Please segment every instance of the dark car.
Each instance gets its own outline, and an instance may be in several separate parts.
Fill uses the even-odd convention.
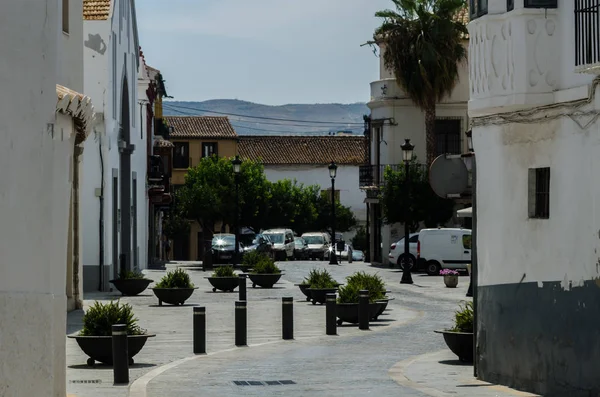
[[[272,243],[268,236],[261,234],[256,234],[249,244],[244,247],[244,252],[256,251],[265,253],[271,257],[273,257]]]
[[[295,237],[294,240],[294,259],[299,260],[308,260],[310,256],[310,251],[308,245],[308,243],[301,237]]]
[[[213,237],[212,244],[212,253],[213,263],[232,263],[235,250],[235,234],[218,234]],[[243,253],[243,246],[240,242],[239,245],[240,260]]]

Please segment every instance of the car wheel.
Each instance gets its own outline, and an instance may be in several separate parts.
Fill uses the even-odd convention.
[[[403,254],[399,256],[397,263],[401,270],[404,270],[404,263],[407,262],[409,263],[409,270],[414,271],[416,270],[416,259],[413,254],[408,254],[408,259],[404,260]]]
[[[437,261],[431,260],[426,262],[426,270],[428,275],[433,276],[439,275],[439,273],[441,269],[441,265]]]

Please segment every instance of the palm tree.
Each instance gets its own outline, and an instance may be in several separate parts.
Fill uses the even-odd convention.
[[[425,112],[427,164],[431,164],[435,158],[436,148],[435,126],[436,112],[436,104],[452,93],[459,79],[459,64],[467,59],[467,52],[464,41],[468,33],[461,16],[468,14],[465,0],[393,0],[396,10],[380,10],[374,15],[383,19],[383,23],[375,30],[373,40],[366,44],[381,46],[386,68],[393,72],[398,83],[415,104]]]

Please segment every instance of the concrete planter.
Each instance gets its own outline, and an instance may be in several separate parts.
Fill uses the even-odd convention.
[[[434,332],[443,334],[445,342],[448,347],[453,353],[457,355],[460,361],[469,363],[473,362],[473,333],[456,332],[448,331],[434,331]]]
[[[87,361],[88,366],[93,366],[96,361],[106,364],[112,365],[112,336],[89,336],[69,335],[68,337],[76,340],[83,352],[90,357]],[[143,335],[128,335],[128,349],[129,363],[131,366],[134,362],[133,357],[139,353],[145,344],[148,338],[156,336],[153,334],[147,334]]]
[[[336,314],[338,318],[337,324],[340,325],[344,322],[355,324],[359,323],[358,317],[359,303],[337,303],[336,308]],[[381,309],[383,303],[369,303],[369,314],[370,320],[376,320]]]
[[[193,288],[154,288],[152,289],[155,295],[159,300],[159,306],[162,306],[162,302],[174,305],[181,305],[192,295],[194,291],[197,287]]]
[[[308,290],[310,286],[309,284],[296,284],[296,286],[298,286],[301,292],[305,295],[306,299],[306,301],[310,301],[311,300],[311,296],[309,291]]]
[[[263,288],[272,288],[279,280],[284,273],[268,274],[257,274],[249,273],[248,276],[253,283],[252,287],[255,288],[257,285]]]
[[[239,277],[206,277],[209,281],[213,288],[213,292],[218,291],[216,290],[233,292],[239,285]]]
[[[108,281],[113,284],[117,290],[126,296],[134,296],[139,294],[144,291],[153,280],[147,279],[116,279]]]
[[[444,282],[447,288],[456,288],[458,283],[458,276],[456,275],[444,275]]]
[[[315,305],[316,303],[323,304],[326,302],[326,295],[330,293],[335,293],[337,290],[337,288],[333,288],[317,289],[308,288],[307,291],[310,295],[310,299],[312,300],[312,304]]]

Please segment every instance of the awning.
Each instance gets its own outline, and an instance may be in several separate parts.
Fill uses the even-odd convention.
[[[472,207],[468,207],[470,208],[466,208],[459,210],[457,210],[457,217],[462,218],[471,218],[472,216]]]

